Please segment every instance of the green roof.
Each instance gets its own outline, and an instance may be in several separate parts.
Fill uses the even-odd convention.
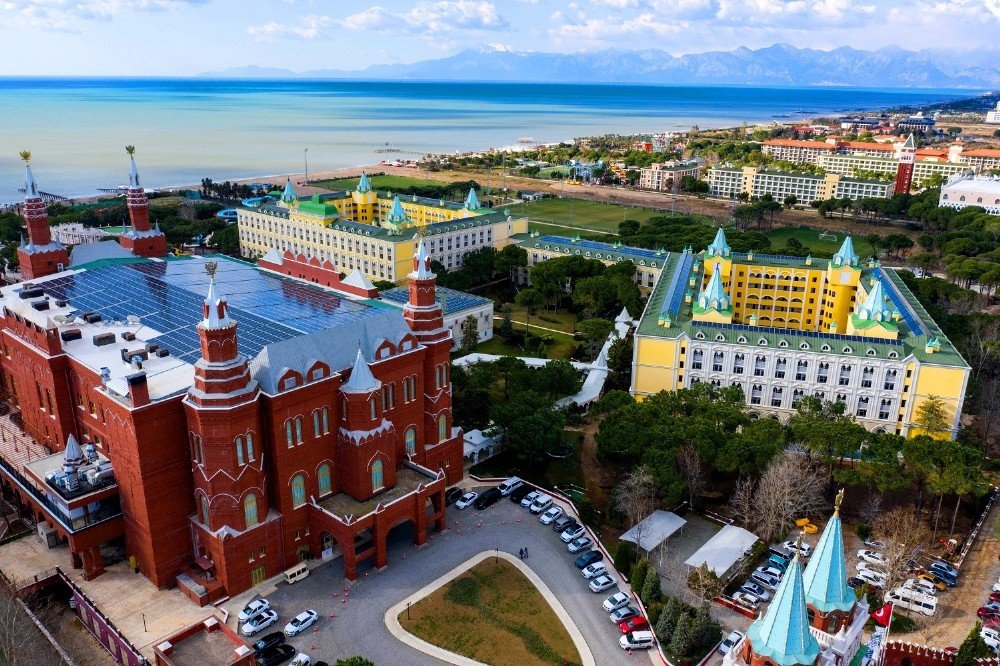
[[[338,216],[339,212],[337,208],[334,204],[325,202],[320,195],[314,195],[307,200],[300,200],[296,211],[305,214],[325,218]]]

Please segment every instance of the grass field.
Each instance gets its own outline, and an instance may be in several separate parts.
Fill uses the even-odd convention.
[[[386,175],[369,176],[372,187],[379,191],[400,189],[414,186],[441,185],[448,184],[442,181],[404,176]],[[309,181],[309,185],[334,190],[353,190],[357,185],[360,178],[340,178],[342,179]]]
[[[541,223],[531,220],[529,222],[529,231],[536,231],[544,235],[552,235],[572,237],[579,233],[586,235],[598,235],[609,242],[613,242],[618,234],[615,232],[606,232],[576,227],[563,226],[555,224]]]
[[[845,234],[841,232],[828,232],[837,238],[819,238],[820,230],[808,227],[783,227],[764,233],[772,243],[772,249],[776,251],[785,246],[790,238],[796,238],[817,257],[831,257],[840,247],[843,242]],[[873,254],[873,249],[870,244],[859,237],[852,237],[855,250],[863,261]]]
[[[486,560],[418,602],[398,616],[402,627],[419,638],[450,651],[493,666],[539,666],[581,663],[581,659],[568,632],[547,602],[522,572],[509,562]]]
[[[536,319],[532,318],[530,329],[533,334],[550,338],[551,342],[545,349],[545,357],[553,359],[569,359],[577,346],[571,334],[561,334],[535,328]],[[478,344],[473,351],[478,353],[524,357],[538,355],[534,350],[530,351],[507,343],[496,334],[492,339]],[[525,329],[523,320],[519,323],[512,317],[514,330],[523,334]],[[543,325],[547,322],[538,322]]]
[[[641,223],[663,212],[650,209],[569,198],[548,198],[533,202],[527,202],[513,208],[511,212],[544,222],[549,222],[581,229],[610,233],[617,233],[619,224],[625,219],[633,219]],[[572,231],[564,229],[564,232]]]

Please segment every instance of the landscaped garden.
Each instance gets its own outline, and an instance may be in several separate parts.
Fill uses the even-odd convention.
[[[488,559],[436,590],[401,613],[398,619],[403,628],[419,638],[444,649],[487,664],[498,666],[518,666],[580,664],[582,660],[566,628],[549,604],[526,576],[508,561]]]

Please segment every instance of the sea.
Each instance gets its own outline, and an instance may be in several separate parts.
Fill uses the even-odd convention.
[[[959,91],[839,88],[766,88],[743,86],[671,86],[373,81],[300,81],[86,78],[11,78],[0,78],[0,204],[21,200],[24,175],[18,152],[30,149],[35,176],[41,190],[67,197],[91,196],[127,182],[128,166],[124,146],[133,145],[145,188],[164,188],[195,184],[207,177],[217,181],[290,173],[311,172],[376,163],[386,159],[413,159],[421,155],[513,145],[523,138],[545,143],[608,133],[647,133],[727,126],[938,102],[970,95]]]

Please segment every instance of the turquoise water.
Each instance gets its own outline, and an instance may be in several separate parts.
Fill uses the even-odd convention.
[[[224,81],[172,79],[50,79],[0,78],[0,202],[19,200],[23,177],[17,151],[30,148],[40,189],[66,196],[82,196],[127,182],[126,144],[134,144],[145,186],[155,188],[197,183],[205,176],[218,180],[303,171],[303,149],[308,147],[309,171],[373,163],[387,157],[374,151],[387,144],[408,151],[402,158],[428,153],[511,145],[525,135],[544,142],[595,134],[647,132],[718,126],[908,104],[917,104],[963,96],[952,92],[897,90],[718,87],[663,87],[606,85],[341,81]]]

